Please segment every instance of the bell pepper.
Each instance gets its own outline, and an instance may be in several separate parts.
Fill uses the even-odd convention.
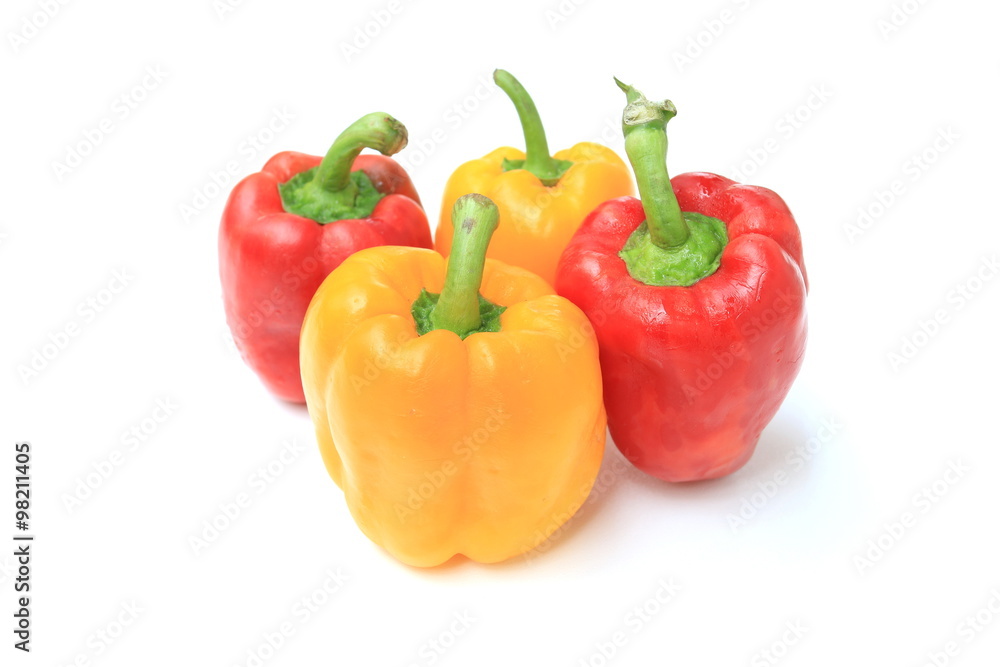
[[[435,251],[396,247],[371,248],[352,255],[324,281],[312,300],[302,328],[301,364],[307,404],[327,471],[343,492],[349,509],[361,531],[399,560],[414,566],[435,566],[459,554],[488,564],[532,550],[574,514],[586,499],[600,467],[606,430],[597,343],[583,313],[538,277],[524,270],[485,258],[486,248],[499,216],[496,206],[482,195],[469,195],[456,201],[453,254],[447,261]]]
[[[305,402],[299,371],[299,332],[309,302],[322,280],[347,257],[359,249],[386,244],[431,247],[430,228],[416,191],[402,167],[389,157],[359,154],[366,146],[389,156],[406,146],[406,127],[385,113],[368,114],[343,131],[323,158],[296,152],[280,152],[267,161],[261,172],[250,175],[235,186],[224,209],[219,235],[219,260],[226,319],[242,358],[276,397],[292,402]]]
[[[511,147],[500,147],[482,158],[462,164],[450,177],[445,187],[440,220],[435,237],[435,248],[446,257],[451,249],[452,228],[450,213],[455,202],[462,195],[472,192],[481,193],[492,199],[500,209],[501,223],[488,250],[489,257],[529,269],[552,284],[558,259],[569,240],[589,212],[597,205],[608,199],[631,194],[633,190],[630,175],[624,161],[610,149],[597,143],[583,142],[550,156],[547,140],[537,109],[526,91],[514,77],[504,70],[495,70],[494,81],[514,102],[524,132],[526,153]]]
[[[801,367],[806,341],[805,303],[807,284],[800,234],[791,212],[779,196],[766,188],[744,185],[711,173],[686,173],[670,179],[666,169],[666,122],[677,113],[671,102],[651,103],[636,88],[619,83],[629,99],[623,117],[626,151],[634,169],[641,200],[629,197],[611,200],[596,208],[573,237],[559,263],[556,290],[581,307],[592,321],[599,341],[610,432],[621,452],[642,471],[671,482],[716,478],[738,470],[750,457],[766,424],[774,417]]]

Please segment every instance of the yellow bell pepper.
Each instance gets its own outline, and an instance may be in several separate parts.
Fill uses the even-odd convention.
[[[552,284],[560,255],[586,216],[598,205],[607,200],[633,194],[631,175],[623,160],[612,150],[596,143],[584,142],[550,156],[546,137],[535,105],[519,82],[505,70],[496,70],[494,80],[511,98],[517,109],[525,135],[526,153],[510,147],[502,147],[481,158],[461,165],[450,177],[445,187],[440,220],[435,237],[435,249],[447,257],[451,250],[452,225],[450,215],[454,203],[462,195],[472,192],[481,193],[495,201],[500,210],[500,224],[486,256],[529,269]]]
[[[585,315],[538,277],[522,269],[484,258],[498,215],[495,204],[480,195],[469,195],[456,202],[455,254],[447,261],[433,250],[378,246],[353,254],[325,279],[308,308],[301,334],[301,368],[306,400],[328,472],[343,491],[350,511],[362,532],[399,560],[415,566],[435,566],[459,554],[483,563],[497,562],[528,551],[547,538],[583,504],[597,476],[603,453],[606,425],[596,339]]]

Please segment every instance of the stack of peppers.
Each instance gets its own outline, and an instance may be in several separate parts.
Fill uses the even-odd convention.
[[[625,457],[649,474],[675,483],[729,475],[745,464],[799,371],[804,352],[806,277],[798,228],[786,205],[776,193],[704,172],[668,178],[666,124],[677,113],[670,101],[656,103],[618,81],[627,98],[622,131],[641,199],[634,198],[627,166],[609,148],[587,142],[550,156],[538,109],[511,74],[498,69],[494,80],[512,99],[524,129],[526,152],[504,147],[457,169],[447,183],[433,251],[426,217],[408,176],[389,156],[404,147],[407,130],[387,114],[369,114],[345,130],[324,158],[282,152],[233,190],[220,229],[220,266],[228,322],[245,360],[277,397],[307,404],[328,473],[341,488],[360,530],[399,560],[417,566],[434,566],[461,554],[481,562],[499,562],[540,546],[583,505],[599,472],[607,428]],[[364,146],[381,151],[386,157],[359,155]]]

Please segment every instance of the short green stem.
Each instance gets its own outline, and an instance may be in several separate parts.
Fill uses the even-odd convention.
[[[285,210],[323,224],[337,220],[365,218],[370,214],[383,195],[363,171],[352,171],[355,160],[364,148],[372,148],[385,155],[396,154],[407,144],[407,130],[401,123],[386,113],[377,112],[366,115],[352,124],[337,137],[318,167],[299,173],[278,187]]]
[[[525,89],[515,77],[505,70],[497,69],[494,73],[494,81],[510,98],[518,113],[525,139],[525,159],[521,161],[505,161],[504,170],[525,169],[537,177],[547,186],[554,186],[573,162],[554,159],[549,152],[547,140],[540,116],[534,102]]]
[[[690,233],[671,185],[666,165],[667,142],[666,123],[676,115],[676,109],[670,101],[652,102],[632,86],[627,85],[615,78],[616,83],[627,94],[627,105],[623,113],[622,123],[625,140],[625,149],[634,172],[652,243],[661,248],[672,248],[684,244]]]
[[[434,329],[447,329],[463,337],[481,327],[482,322],[479,292],[484,271],[486,251],[492,236],[499,223],[499,212],[497,206],[488,198],[479,194],[468,194],[459,198],[455,204],[452,213],[454,232],[444,285],[437,303],[430,312],[430,322]]]

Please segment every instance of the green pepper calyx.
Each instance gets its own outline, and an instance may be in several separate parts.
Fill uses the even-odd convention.
[[[626,152],[633,169],[646,219],[631,235],[619,254],[633,278],[648,285],[665,286],[689,286],[715,272],[720,267],[721,255],[728,241],[726,225],[720,220],[692,212],[682,212],[672,187],[666,165],[667,140],[666,123],[678,113],[671,101],[652,102],[634,87],[623,83],[616,78],[616,83],[626,93],[627,101],[622,120]]]
[[[410,308],[419,336],[439,328],[451,331],[463,339],[475,333],[500,331],[500,317],[507,307],[494,304],[478,293],[482,282],[488,244],[499,222],[499,210],[490,199],[480,194],[467,194],[456,200],[452,213],[454,232],[443,288],[440,294],[433,294],[424,289]]]
[[[318,167],[297,174],[278,187],[284,209],[288,212],[312,219],[322,224],[345,219],[359,219],[368,217],[385,194],[377,189],[369,176],[360,170],[352,171],[354,161],[365,147],[372,148],[385,155],[394,155],[407,145],[407,132],[405,126],[388,114],[379,112],[365,115],[341,133],[334,142]]]

